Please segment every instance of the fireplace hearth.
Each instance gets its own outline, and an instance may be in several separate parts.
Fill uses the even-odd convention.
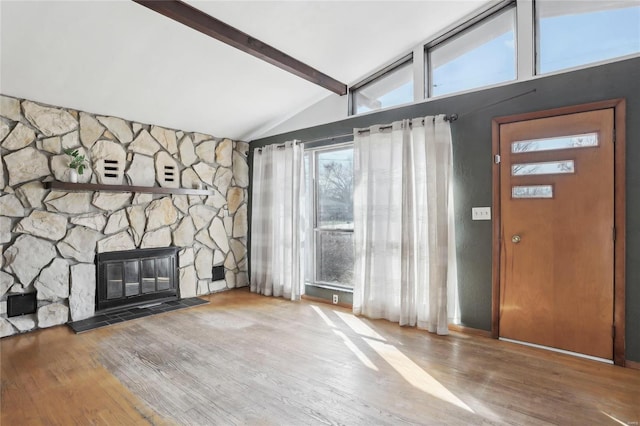
[[[178,288],[177,268],[178,262],[177,247],[164,248],[141,249],[101,253],[97,255],[96,312],[107,312],[157,302],[179,299]]]

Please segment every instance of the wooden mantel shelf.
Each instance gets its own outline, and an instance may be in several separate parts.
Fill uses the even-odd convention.
[[[207,196],[213,194],[209,190],[205,190],[182,188],[145,187],[143,186],[117,185],[111,185],[87,183],[75,183],[55,181],[45,182],[46,187],[50,189],[68,191],[95,191],[118,192],[128,192],[149,193],[166,194]]]

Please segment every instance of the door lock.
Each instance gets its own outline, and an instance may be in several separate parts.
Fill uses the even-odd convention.
[[[516,244],[520,242],[521,241],[521,237],[518,235],[513,235],[511,240],[512,242],[512,243]]]

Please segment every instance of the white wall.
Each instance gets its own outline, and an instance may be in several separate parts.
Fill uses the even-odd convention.
[[[340,96],[332,94],[296,114],[277,124],[262,134],[252,138],[256,139],[275,135],[328,123],[342,120],[348,118],[348,95]]]

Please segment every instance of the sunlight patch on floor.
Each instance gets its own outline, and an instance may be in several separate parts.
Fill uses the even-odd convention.
[[[613,416],[603,411],[600,412],[612,420],[624,426],[627,426],[631,424],[620,420]],[[638,423],[636,422],[635,424],[637,425]]]
[[[386,343],[386,339],[365,323],[354,315],[337,311],[333,311],[344,323],[356,333],[382,358],[409,383],[416,388],[443,401],[452,404],[474,414],[474,411],[439,382],[400,351],[396,346]],[[311,304],[311,307],[335,333],[365,366],[375,371],[379,371],[375,365],[357,346],[345,333],[337,329],[336,324],[318,307]]]
[[[365,323],[361,320],[352,314],[347,314],[342,312],[334,311],[336,315],[344,321],[353,331],[362,336],[371,338],[379,340],[383,342],[387,340],[379,334]]]
[[[366,367],[378,372],[378,369],[373,363],[342,331],[338,330],[334,322],[317,306],[311,305],[311,307],[323,320],[329,327],[333,329],[334,333],[342,338],[344,343],[348,349],[352,351],[356,356]]]
[[[379,371],[378,369],[368,357],[361,351],[357,347],[343,332],[338,330],[334,330],[335,333],[342,338],[345,344],[357,357],[365,366],[375,371]]]
[[[379,355],[406,380],[415,387],[441,400],[459,407],[469,412],[474,413],[474,411],[439,382],[421,368],[394,346],[375,340],[364,338],[371,348]]]
[[[311,307],[324,321],[328,326],[332,328],[336,328],[335,324],[327,316],[320,308],[314,305],[311,305]]]

